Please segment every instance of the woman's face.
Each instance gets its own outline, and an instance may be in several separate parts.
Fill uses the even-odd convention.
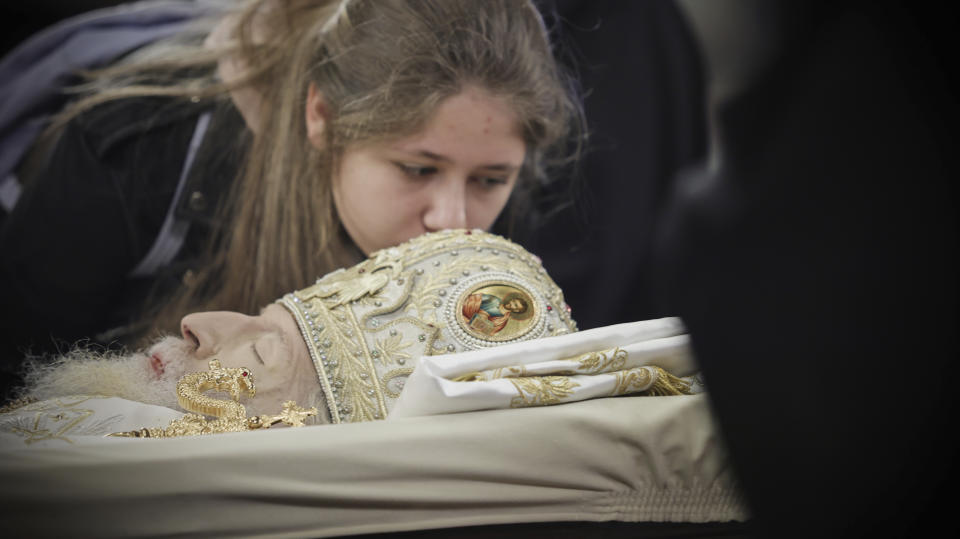
[[[462,92],[443,101],[422,131],[411,136],[385,142],[358,145],[346,148],[333,179],[333,193],[337,210],[346,230],[357,245],[365,254],[401,243],[427,232],[453,228],[489,229],[505,205],[517,181],[526,150],[517,118],[505,102],[472,86]]]

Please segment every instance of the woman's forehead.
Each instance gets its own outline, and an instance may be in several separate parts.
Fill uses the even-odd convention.
[[[471,92],[463,92],[444,101],[418,132],[386,141],[380,145],[383,149],[417,155],[438,161],[471,162],[494,168],[515,169],[521,166],[525,155],[525,146],[517,116],[507,105],[497,98]]]

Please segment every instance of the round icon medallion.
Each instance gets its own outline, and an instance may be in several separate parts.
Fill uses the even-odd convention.
[[[521,339],[537,326],[540,320],[540,303],[528,289],[518,283],[504,280],[484,280],[465,288],[458,296],[454,312],[458,326],[469,336],[481,341],[497,343]]]

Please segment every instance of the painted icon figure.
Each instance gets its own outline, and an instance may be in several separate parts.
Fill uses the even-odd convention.
[[[484,335],[491,336],[496,334],[503,330],[512,317],[519,319],[525,319],[530,308],[529,301],[522,293],[512,292],[501,297],[493,294],[483,293],[475,293],[468,296],[463,305],[462,312],[464,319],[468,321],[468,326],[475,331]]]

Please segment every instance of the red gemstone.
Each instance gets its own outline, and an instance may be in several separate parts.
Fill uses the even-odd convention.
[[[467,235],[471,235],[472,233],[472,231],[471,230],[467,230],[466,233]]]
[[[548,305],[547,308],[548,311],[552,311],[552,306]]]
[[[248,377],[248,372],[244,371],[242,374],[242,376],[246,377],[247,375]]]

